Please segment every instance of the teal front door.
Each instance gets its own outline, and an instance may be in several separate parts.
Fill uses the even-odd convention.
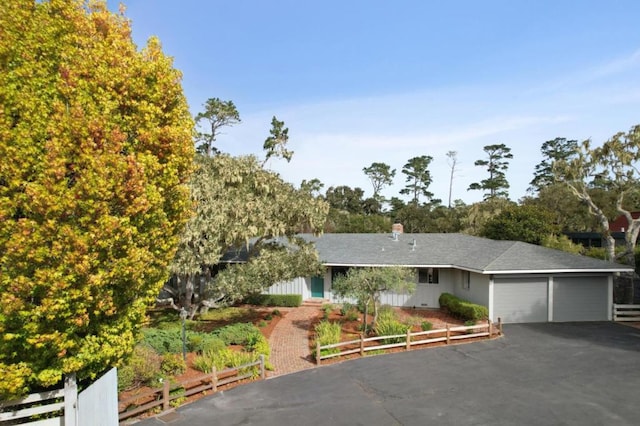
[[[324,278],[320,276],[315,276],[311,278],[311,296],[315,298],[323,298],[324,296]]]

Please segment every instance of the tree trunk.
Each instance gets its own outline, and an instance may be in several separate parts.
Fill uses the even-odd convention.
[[[191,308],[194,289],[194,274],[186,274],[185,297],[182,302],[182,306],[186,309],[184,310],[190,311]]]

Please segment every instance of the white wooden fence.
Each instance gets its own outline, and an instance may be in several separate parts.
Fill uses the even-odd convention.
[[[78,394],[78,390],[75,373],[64,377],[64,388],[45,392],[31,394],[21,399],[0,402],[0,424],[14,424],[18,421],[22,424],[45,426],[118,426],[117,389],[117,372],[115,368],[108,372],[82,392]],[[28,420],[37,416],[36,420]]]
[[[613,304],[613,317],[614,321],[629,321],[640,322],[640,305],[622,304]]]

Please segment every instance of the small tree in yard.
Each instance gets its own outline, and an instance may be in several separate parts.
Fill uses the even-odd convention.
[[[378,310],[382,293],[387,291],[412,293],[415,289],[415,273],[414,269],[392,266],[394,267],[380,267],[352,268],[348,270],[346,274],[338,277],[332,285],[333,289],[339,297],[355,298],[365,306],[364,319],[364,333],[367,334],[367,326],[368,306],[371,302],[374,308],[373,323],[377,322]]]

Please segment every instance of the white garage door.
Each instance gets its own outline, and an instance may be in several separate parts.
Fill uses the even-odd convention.
[[[553,322],[582,321],[606,321],[608,317],[608,282],[607,277],[554,277],[553,308]]]
[[[546,278],[494,278],[494,284],[493,299],[494,299],[492,320],[497,321],[500,317],[503,323],[544,322],[548,321],[548,287]]]

